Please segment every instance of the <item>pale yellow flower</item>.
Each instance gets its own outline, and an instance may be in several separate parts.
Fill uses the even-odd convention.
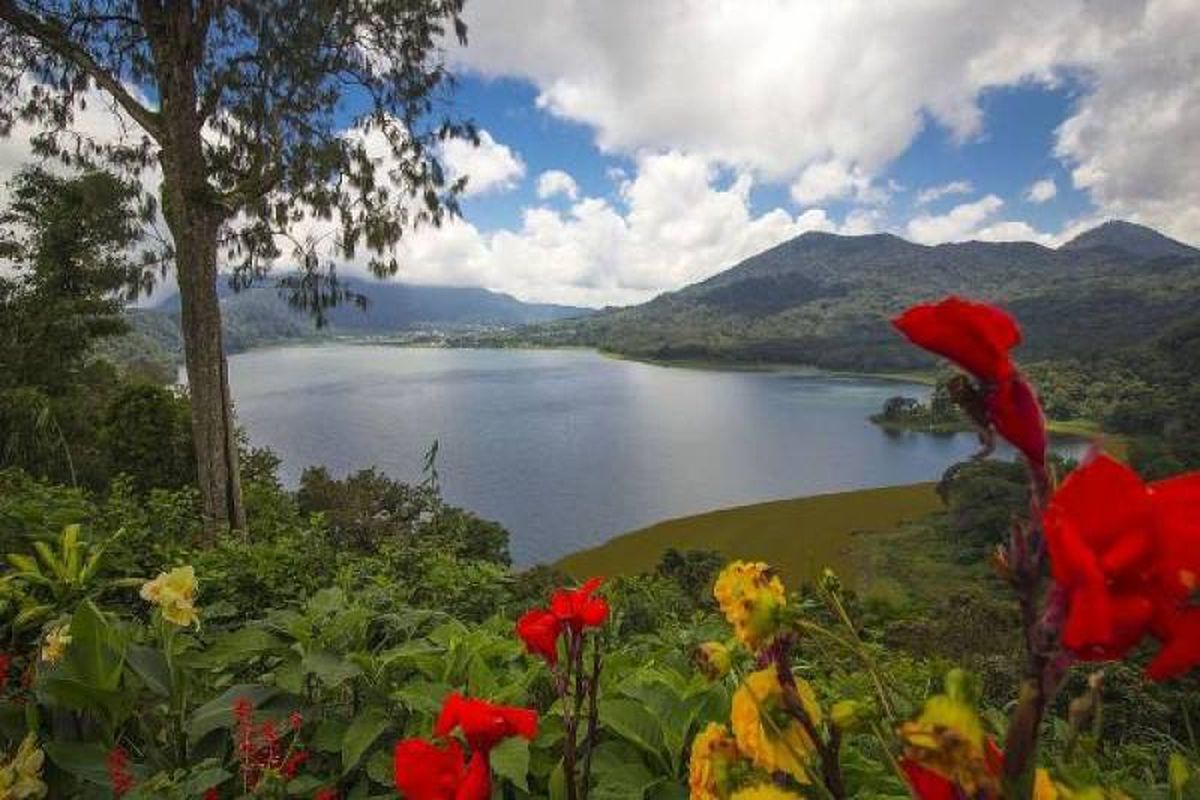
[[[63,657],[67,647],[72,641],[70,633],[70,624],[68,623],[56,627],[47,632],[44,638],[40,653],[41,659],[50,664],[57,664]]]
[[[197,589],[197,581],[193,566],[186,565],[161,573],[154,579],[143,584],[140,593],[142,598],[159,606],[164,619],[178,626],[186,626],[199,622],[199,615],[194,603]]]
[[[44,754],[37,744],[36,735],[30,732],[21,743],[15,755],[0,766],[0,800],[26,800],[46,797],[49,788],[41,779],[41,773],[44,761]]]
[[[773,666],[750,674],[736,691],[732,701],[731,722],[738,749],[760,767],[769,772],[784,771],[801,783],[809,783],[807,765],[816,747],[798,721],[788,714],[783,703],[783,691]],[[812,687],[804,681],[797,679],[797,695],[813,725],[819,729],[821,721],[821,711]]]
[[[718,577],[714,585],[714,596],[738,639],[752,650],[756,650],[768,641],[778,629],[786,601],[786,592],[781,581],[765,563],[735,561],[728,565]]]
[[[732,658],[728,648],[720,642],[711,641],[699,645],[695,653],[694,661],[698,669],[711,680],[718,680],[725,677],[730,671],[732,664]]]

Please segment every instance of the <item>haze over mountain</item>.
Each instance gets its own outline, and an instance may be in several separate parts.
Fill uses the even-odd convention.
[[[802,363],[844,369],[887,369],[919,366],[929,363],[917,351],[901,344],[886,321],[909,303],[954,293],[1003,303],[1019,316],[1026,329],[1026,358],[1093,354],[1105,348],[1134,344],[1193,314],[1200,314],[1200,251],[1142,226],[1124,222],[1108,222],[1055,249],[1028,242],[966,242],[925,246],[888,234],[849,236],[810,232],[759,253],[703,281],[634,307],[609,309],[585,319],[554,323],[520,332],[527,342],[594,346],[632,356],[671,360]]]

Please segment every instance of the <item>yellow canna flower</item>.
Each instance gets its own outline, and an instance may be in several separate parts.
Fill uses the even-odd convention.
[[[988,741],[981,721],[973,708],[967,703],[947,695],[936,695],[927,700],[919,717],[900,726],[900,735],[905,744],[905,757],[957,783],[970,797],[979,794],[991,795],[998,792],[998,757],[989,758],[989,750],[994,748]]]
[[[184,627],[199,622],[199,615],[194,603],[198,584],[193,567],[186,565],[161,573],[154,579],[142,585],[140,592],[142,598],[159,606],[164,619],[178,626]]]
[[[51,629],[45,635],[40,653],[41,659],[50,664],[57,664],[63,657],[67,647],[72,640],[70,633],[70,624],[66,623]]]
[[[770,783],[763,783],[741,789],[733,793],[730,800],[801,800],[801,796],[797,794]]]
[[[1059,800],[1060,795],[1054,782],[1046,769],[1038,768],[1035,773],[1035,777],[1033,793],[1033,800]]]
[[[11,760],[6,760],[0,767],[0,800],[26,800],[46,797],[49,788],[41,779],[41,773],[44,761],[44,754],[37,744],[36,734],[30,733],[23,740]]]
[[[728,565],[718,577],[714,585],[714,595],[723,613],[733,628],[738,639],[752,650],[756,650],[772,637],[779,627],[780,619],[786,603],[786,592],[781,581],[765,563],[759,562],[751,563],[736,561]]]
[[[730,783],[730,768],[739,758],[736,742],[731,738],[723,725],[711,722],[693,740],[689,765],[690,800],[721,800],[727,796],[727,788]]]
[[[784,771],[803,784],[809,782],[806,765],[816,747],[798,722],[787,713],[783,704],[783,691],[774,668],[770,667],[750,674],[736,691],[732,700],[731,723],[738,748],[758,766],[769,772]],[[797,695],[814,726],[820,726],[821,711],[811,686],[802,680],[797,680]]]

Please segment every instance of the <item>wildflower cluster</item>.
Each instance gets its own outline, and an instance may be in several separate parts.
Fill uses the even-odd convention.
[[[291,714],[288,719],[289,740],[285,746],[278,722],[268,719],[256,724],[254,717],[254,706],[251,700],[243,697],[236,700],[233,707],[235,727],[235,757],[238,763],[241,781],[245,792],[252,793],[265,784],[271,785],[292,780],[309,757],[308,751],[299,748],[299,736],[303,723],[302,717],[297,713]]]

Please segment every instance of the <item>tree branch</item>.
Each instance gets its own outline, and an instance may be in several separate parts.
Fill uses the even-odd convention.
[[[129,115],[139,123],[147,133],[157,140],[162,139],[158,113],[151,110],[135,99],[116,76],[97,63],[93,56],[77,43],[70,39],[61,26],[41,19],[34,14],[22,10],[11,0],[0,0],[0,18],[19,33],[34,39],[90,76],[100,88],[109,93]]]

